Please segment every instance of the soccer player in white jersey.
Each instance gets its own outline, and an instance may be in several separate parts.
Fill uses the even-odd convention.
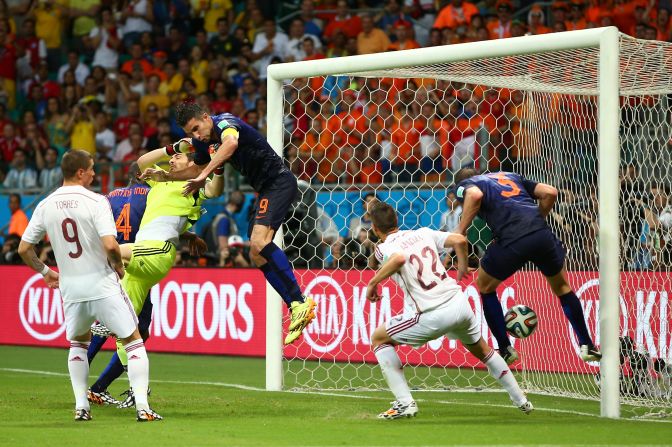
[[[72,386],[76,398],[75,421],[91,421],[90,407],[87,396],[89,365],[87,359],[87,351],[91,338],[90,327],[94,320],[98,320],[120,337],[128,355],[128,375],[130,383],[136,394],[136,415],[139,422],[161,420],[161,416],[150,409],[147,399],[149,363],[143,342],[137,328],[137,318],[119,280],[125,274],[119,246],[116,240],[117,231],[110,207],[106,198],[87,189],[94,177],[93,160],[89,153],[79,150],[71,150],[64,155],[61,164],[64,180],[63,185],[46,198],[37,206],[20,243],[19,254],[27,265],[42,274],[47,285],[52,288],[60,288],[64,311],[67,338],[70,342],[68,365]],[[39,260],[34,248],[46,234],[50,238],[59,271],[55,272]]]
[[[480,335],[480,329],[473,312],[460,286],[448,275],[439,258],[439,249],[453,247],[458,257],[458,281],[467,273],[467,239],[462,235],[422,228],[417,230],[398,230],[396,210],[384,202],[375,202],[369,210],[373,230],[380,240],[376,250],[376,259],[383,264],[367,286],[367,298],[374,303],[382,298],[377,292],[379,283],[391,276],[404,291],[404,299],[417,311],[413,316],[401,315],[393,317],[375,330],[372,337],[372,347],[385,378],[395,398],[391,408],[377,416],[382,419],[392,419],[415,416],[418,410],[403,373],[402,364],[394,346],[405,344],[416,347],[443,336],[461,341],[468,351],[484,363],[488,371],[508,393],[514,405],[526,414],[532,411],[533,407],[521,389],[506,363],[497,352],[488,346]]]

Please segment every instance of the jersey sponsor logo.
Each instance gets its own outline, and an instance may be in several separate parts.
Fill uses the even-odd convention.
[[[43,280],[42,275],[38,273],[30,277],[24,285],[21,291],[19,299],[19,315],[22,325],[28,334],[34,338],[41,341],[47,341],[56,339],[65,331],[63,308],[59,289],[50,289]]]

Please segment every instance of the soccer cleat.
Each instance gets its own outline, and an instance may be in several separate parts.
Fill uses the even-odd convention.
[[[526,414],[529,414],[535,409],[530,401],[526,401],[526,402],[519,406],[518,407],[519,410]]]
[[[159,421],[163,419],[159,414],[150,409],[141,409],[136,412],[138,422],[142,422]]]
[[[316,306],[315,302],[311,297],[306,297],[303,303],[296,301],[292,302],[290,309],[291,315],[290,324],[288,328],[289,332],[297,330],[301,331],[315,318],[315,314],[314,310]]]
[[[500,356],[504,359],[507,365],[511,365],[519,359],[519,355],[517,351],[511,346],[507,346],[506,349],[499,349]]]
[[[395,402],[391,402],[392,407],[386,411],[378,415],[378,419],[385,419],[389,420],[407,417],[414,417],[417,415],[418,409],[417,405],[415,401],[411,401],[410,403],[404,404],[398,401],[393,401]]]
[[[119,405],[121,402],[114,398],[107,390],[100,392],[94,392],[89,388],[87,392],[87,397],[89,402],[99,405]]]
[[[121,409],[130,408],[135,406],[135,399],[133,391],[130,387],[129,389],[125,391],[120,394],[122,396],[126,395],[126,398],[117,405],[117,408]],[[151,393],[151,389],[148,388],[147,396],[148,394],[148,397]]]
[[[91,326],[90,330],[93,335],[96,335],[102,337],[109,337],[113,335],[109,329],[99,322],[95,321]]]
[[[83,409],[76,409],[75,412],[75,421],[88,421],[92,420],[91,414],[89,410]]]
[[[600,361],[602,357],[600,350],[593,345],[580,345],[580,355],[583,361],[588,362]]]

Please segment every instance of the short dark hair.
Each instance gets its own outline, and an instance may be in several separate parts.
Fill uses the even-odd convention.
[[[193,102],[183,102],[176,107],[175,114],[176,121],[179,127],[184,127],[192,118],[200,118],[204,111],[197,103]]]
[[[382,233],[386,234],[395,229],[398,228],[398,221],[395,209],[390,205],[381,201],[374,202],[374,203],[369,211],[369,215],[374,226]]]
[[[93,159],[90,153],[83,150],[73,149],[66,152],[63,157],[61,163],[61,169],[63,173],[63,177],[66,179],[70,179],[76,176],[79,169],[88,169],[91,160]]]
[[[133,162],[129,167],[128,172],[128,182],[129,180],[128,186],[134,185],[135,184],[142,183],[142,181],[138,178],[140,173],[140,169],[139,166],[137,162]]]
[[[20,208],[21,206],[22,199],[20,194],[16,193],[13,193],[9,194],[10,201],[12,198],[16,198],[16,199],[18,202]]]
[[[464,180],[472,177],[478,175],[478,171],[476,169],[472,168],[460,168],[462,169],[458,170],[454,177],[454,180],[455,186]]]

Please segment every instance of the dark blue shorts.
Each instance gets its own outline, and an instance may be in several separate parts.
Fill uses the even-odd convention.
[[[522,268],[528,261],[533,263],[546,277],[554,276],[560,272],[564,265],[566,251],[562,243],[553,233],[550,229],[542,229],[526,236],[506,246],[502,246],[495,241],[489,245],[481,261],[481,266],[486,273],[502,282]]]
[[[298,187],[296,178],[291,172],[285,171],[279,175],[273,182],[266,186],[259,192],[254,205],[254,214],[250,223],[248,231],[248,237],[251,235],[254,225],[262,225],[277,230],[284,222],[291,207],[297,198]]]

